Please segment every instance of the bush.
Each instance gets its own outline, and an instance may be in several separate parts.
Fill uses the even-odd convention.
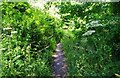
[[[3,2],[2,5],[2,18],[3,16],[2,25],[2,35],[1,33],[2,39],[1,45],[2,55],[2,71],[1,75],[4,76],[27,76],[42,76],[51,75],[50,63],[51,57],[55,48],[57,41],[60,41],[59,33],[57,30],[57,28],[61,26],[60,21],[54,18],[48,14],[42,11],[31,7],[28,3],[24,2],[12,3],[14,2]]]

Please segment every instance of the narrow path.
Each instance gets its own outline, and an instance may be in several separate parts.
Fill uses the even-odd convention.
[[[64,55],[62,48],[62,44],[60,43],[58,43],[56,47],[56,53],[52,56],[54,61],[53,62],[52,66],[53,72],[53,76],[56,78],[60,77],[61,78],[65,78],[67,71],[67,66],[65,62]]]

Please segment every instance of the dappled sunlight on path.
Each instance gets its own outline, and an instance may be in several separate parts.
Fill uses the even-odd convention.
[[[62,44],[60,43],[58,43],[56,49],[56,53],[52,56],[54,59],[54,61],[52,65],[53,71],[53,76],[58,77],[59,76],[63,78],[65,77],[67,70],[67,66],[64,59],[64,54],[62,48]]]

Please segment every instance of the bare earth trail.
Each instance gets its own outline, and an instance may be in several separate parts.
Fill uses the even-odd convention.
[[[56,53],[52,56],[54,61],[53,62],[52,66],[53,72],[53,77],[58,78],[66,78],[67,68],[67,66],[65,62],[64,55],[62,48],[62,44],[60,43],[58,43],[56,47]]]

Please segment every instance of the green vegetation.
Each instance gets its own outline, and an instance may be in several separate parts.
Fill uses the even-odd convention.
[[[51,73],[50,65],[49,64],[49,59],[51,62],[51,57],[52,53],[55,48],[56,44],[56,36],[58,39],[58,33],[60,33],[56,31],[57,27],[61,26],[60,25],[58,21],[52,17],[48,15],[48,14],[37,9],[33,9],[28,3],[8,3],[4,2],[6,3],[2,3],[2,14],[3,18],[2,23],[3,28],[2,39],[2,61],[2,75],[5,76],[14,75],[12,76],[19,75],[35,76],[38,75],[50,75]]]
[[[120,51],[119,45],[120,47],[120,24],[119,13],[116,15],[111,7],[112,7],[113,4],[111,3],[104,3],[106,4],[100,3],[92,3],[80,4],[64,3],[63,2],[62,7],[60,12],[63,14],[68,14],[70,15],[63,16],[63,21],[68,27],[67,31],[68,30],[71,30],[71,21],[75,23],[72,32],[74,35],[74,36],[69,38],[65,37],[62,41],[63,43],[63,47],[65,51],[66,59],[68,64],[69,70],[69,75],[76,76],[111,76],[115,74],[113,73],[120,73]],[[68,8],[70,9],[66,10],[64,10]],[[78,7],[79,9],[79,10],[77,9]],[[100,8],[99,9],[99,10],[96,9]]]
[[[56,4],[60,10],[61,17],[64,24],[63,26],[63,30],[65,34],[64,38],[62,39],[63,47],[68,65],[69,71],[68,69],[68,73],[69,75],[82,76],[111,76],[115,74],[113,73],[120,73],[119,69],[120,67],[119,54],[120,56],[119,49],[119,43],[120,37],[119,39],[120,26],[119,28],[120,22],[119,15],[119,11],[117,8],[119,5],[119,3],[79,3],[79,4],[68,2],[64,2],[62,3],[58,3]],[[116,10],[117,12],[114,11]]]
[[[58,2],[49,2],[45,5],[45,9],[43,10],[38,9],[31,7],[30,3],[24,2],[2,2],[2,27],[0,27],[0,29],[2,32],[0,35],[1,40],[0,45],[1,63],[0,76],[48,76],[52,75],[52,70],[51,66],[52,60],[52,55],[55,49],[58,42],[62,42],[62,46],[65,53],[66,60],[68,67],[68,75],[73,76],[113,76],[117,74],[118,76],[120,73],[120,12],[119,7],[120,7],[119,3],[86,3]],[[47,12],[50,8],[50,6],[54,6],[59,9],[59,10],[58,14],[62,17],[58,19],[51,15]]]

